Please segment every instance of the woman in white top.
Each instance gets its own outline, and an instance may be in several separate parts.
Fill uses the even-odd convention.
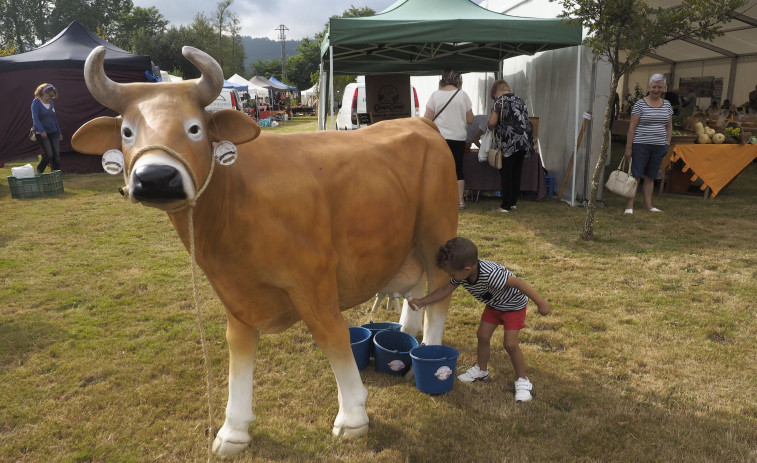
[[[439,84],[440,88],[431,95],[426,107],[425,117],[434,121],[448,144],[453,155],[455,163],[458,183],[458,194],[459,206],[461,210],[465,208],[464,197],[463,157],[465,149],[467,133],[467,126],[473,122],[472,102],[467,94],[461,90],[462,82],[461,74],[453,69],[446,69],[443,73]]]

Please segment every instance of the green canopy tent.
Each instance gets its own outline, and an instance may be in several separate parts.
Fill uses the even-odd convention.
[[[370,17],[331,18],[326,36],[321,45],[321,82],[325,81],[328,72],[330,99],[325,98],[325,86],[321,86],[321,101],[333,101],[333,74],[366,74],[405,73],[413,75],[439,75],[445,68],[451,67],[463,72],[498,72],[503,59],[521,55],[531,55],[543,51],[581,44],[582,31],[580,26],[568,25],[560,19],[548,19],[517,17],[496,13],[481,7],[469,0],[399,0],[382,12]],[[319,105],[319,127],[325,128],[325,105]],[[329,105],[331,112],[333,122],[333,105]]]

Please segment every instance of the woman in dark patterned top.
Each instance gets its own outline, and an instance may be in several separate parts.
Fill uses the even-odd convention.
[[[495,103],[489,118],[488,127],[493,130],[493,148],[502,150],[502,166],[500,170],[502,206],[496,211],[506,213],[515,208],[519,196],[521,173],[524,158],[534,153],[533,129],[528,117],[526,106],[522,99],[512,93],[507,82],[501,79],[494,82],[491,91],[491,96]]]
[[[661,74],[653,74],[649,82],[648,95],[636,102],[632,110],[627,137],[625,156],[631,159],[632,176],[638,179],[644,178],[642,188],[644,209],[656,213],[662,212],[652,205],[652,196],[654,181],[657,177],[663,159],[668,151],[672,135],[672,118],[673,110],[669,101],[663,99],[662,95],[666,87],[665,77]],[[633,214],[634,197],[627,199],[625,214]]]

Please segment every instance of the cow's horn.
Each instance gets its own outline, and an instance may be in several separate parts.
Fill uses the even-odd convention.
[[[115,103],[121,101],[121,97],[122,85],[113,81],[107,77],[104,70],[105,48],[102,46],[98,46],[90,52],[85,62],[84,71],[85,82],[93,97],[104,106],[117,111]]]
[[[223,87],[223,72],[219,64],[208,54],[198,49],[185,45],[182,49],[182,54],[201,71],[201,76],[198,81],[197,86],[199,93],[199,98],[202,106],[206,106],[215,101]]]

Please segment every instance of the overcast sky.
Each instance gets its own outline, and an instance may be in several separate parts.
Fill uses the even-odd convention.
[[[370,7],[378,13],[393,4],[395,0],[275,0],[271,1],[255,0],[233,0],[230,10],[239,16],[241,27],[240,36],[266,37],[277,41],[279,37],[278,27],[282,24],[289,29],[286,33],[286,39],[298,40],[307,37],[312,37],[322,30],[329,17],[341,14],[353,5],[357,8]],[[210,17],[215,10],[218,1],[198,0],[133,0],[133,5],[144,8],[155,7],[169,22],[169,26],[178,26],[191,24],[196,14],[201,12]]]

